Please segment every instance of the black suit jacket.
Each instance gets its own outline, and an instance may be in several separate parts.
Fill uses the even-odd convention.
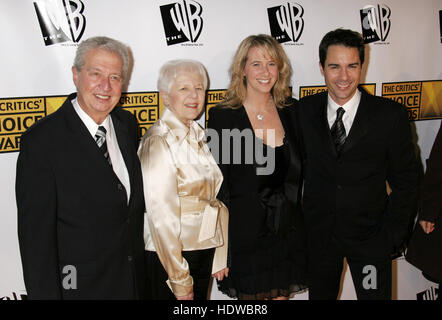
[[[301,156],[299,148],[299,135],[297,131],[295,116],[295,109],[299,103],[295,100],[291,100],[291,105],[278,111],[285,133],[285,139],[289,147],[290,161],[282,192],[287,200],[287,208],[288,215],[281,212],[281,215],[270,216],[264,209],[260,201],[264,198],[261,194],[267,190],[260,190],[258,178],[256,174],[257,165],[256,161],[246,161],[246,151],[250,146],[246,145],[246,141],[242,140],[240,148],[233,148],[234,143],[230,143],[230,164],[222,163],[222,157],[226,150],[212,150],[215,157],[219,156],[220,167],[224,177],[223,183],[218,198],[225,203],[229,210],[229,252],[239,252],[252,248],[257,245],[257,239],[267,234],[276,232],[283,235],[294,229],[298,229],[297,236],[300,240],[296,243],[303,247],[302,216],[300,204],[302,178],[301,169]],[[217,106],[209,110],[208,127],[218,132],[220,145],[222,145],[222,129],[237,130],[249,129],[253,133],[252,127],[244,107],[237,109],[224,108]],[[217,148],[218,145],[209,142],[209,146]],[[242,160],[238,163],[234,163],[235,157]],[[269,199],[270,203],[278,199]]]
[[[407,112],[403,106],[390,100],[368,94],[362,90],[361,100],[353,124],[340,154],[338,155],[333,144],[327,119],[327,92],[303,98],[299,110],[299,125],[301,129],[303,148],[303,159],[305,176],[303,200],[309,243],[309,251],[312,259],[319,258],[324,253],[332,236],[339,240],[349,254],[365,257],[385,256],[392,253],[402,244],[409,229],[410,217],[415,213],[418,174],[414,149],[412,142]],[[391,188],[391,194],[387,195],[386,180]]]
[[[73,93],[57,111],[38,122],[23,134],[21,140],[21,150],[17,161],[16,194],[18,213],[18,234],[26,289],[30,299],[134,299],[141,296],[143,289],[143,221],[144,205],[140,164],[137,155],[138,138],[136,121],[130,113],[118,107],[111,112],[112,119],[118,141],[130,178],[131,196],[128,205],[126,191],[74,109],[70,101],[77,95]]]
[[[442,200],[441,196],[442,192],[442,122],[436,137],[429,157],[426,162],[426,172],[424,176],[420,187],[419,212],[418,220],[429,221],[435,223],[435,228],[430,234],[426,234],[421,227],[421,225],[417,222],[407,250],[406,260],[423,271],[425,276],[434,282],[442,282]]]

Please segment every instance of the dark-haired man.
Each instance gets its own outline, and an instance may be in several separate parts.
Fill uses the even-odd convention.
[[[391,299],[391,285],[392,279],[391,256],[402,244],[409,228],[410,218],[415,211],[417,178],[417,166],[406,109],[401,105],[390,100],[370,95],[358,88],[364,57],[364,42],[359,33],[350,30],[338,29],[326,34],[322,40],[319,49],[320,62],[319,67],[329,91],[302,98],[299,110],[299,123],[303,137],[305,174],[304,209],[308,231],[309,271],[309,299],[336,299],[339,293],[343,259],[347,259],[358,299]],[[391,193],[387,192],[386,181],[391,188]]]

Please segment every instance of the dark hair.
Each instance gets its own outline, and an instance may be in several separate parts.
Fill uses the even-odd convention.
[[[328,47],[331,45],[342,45],[346,47],[357,48],[359,53],[359,57],[362,65],[364,62],[365,54],[364,50],[365,46],[362,36],[357,32],[347,29],[340,29],[342,28],[328,32],[323,38],[319,46],[319,56],[322,67],[324,67],[325,62],[327,55]]]

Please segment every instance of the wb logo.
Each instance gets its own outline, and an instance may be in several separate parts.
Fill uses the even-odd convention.
[[[40,0],[34,1],[34,5],[44,40],[46,46],[70,41],[74,42],[78,42],[81,38],[85,29],[86,20],[83,14],[84,9],[84,5],[81,0]]]
[[[297,3],[287,3],[287,4],[269,8],[267,9],[268,13],[270,27],[271,31],[271,35],[280,43],[288,42],[289,41],[298,42],[299,39],[303,31],[304,26],[304,22],[303,18],[304,10],[302,6]]]
[[[440,292],[440,288],[430,287],[429,289],[419,293],[416,296],[418,301],[419,300],[437,300],[439,296]]]
[[[389,33],[391,25],[390,19],[391,11],[389,7],[385,5],[378,5],[377,7],[370,5],[363,8],[360,12],[362,28],[362,32],[364,40],[364,43],[369,43],[377,41],[385,41]]]
[[[201,33],[203,25],[203,20],[201,16],[202,12],[202,7],[198,2],[190,0],[183,0],[182,2],[178,2],[171,4],[160,6],[160,9],[165,32],[167,45],[172,45],[189,41],[196,42]]]

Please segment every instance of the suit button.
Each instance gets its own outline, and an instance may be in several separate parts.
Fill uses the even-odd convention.
[[[342,190],[342,186],[341,185],[337,185],[337,188],[338,190]]]
[[[128,256],[128,261],[131,262],[132,262],[133,259],[132,256]]]
[[[122,190],[123,188],[122,184],[119,183],[117,186],[118,190]]]

